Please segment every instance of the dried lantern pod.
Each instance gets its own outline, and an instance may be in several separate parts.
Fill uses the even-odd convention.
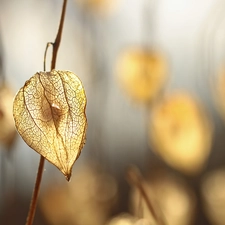
[[[155,152],[171,166],[187,174],[193,175],[201,171],[210,153],[212,140],[212,126],[205,112],[202,107],[190,94],[182,92],[175,92],[168,95],[153,107],[149,122],[149,136],[150,140],[149,142]]]
[[[82,84],[79,78],[73,73],[69,71],[63,71],[53,70],[50,72],[39,72],[32,76],[19,91],[16,96],[13,105],[13,114],[17,130],[25,142],[33,149],[58,168],[65,176],[68,181],[70,178],[73,164],[79,156],[84,145],[86,136],[87,120],[85,112],[86,106],[86,95]]]

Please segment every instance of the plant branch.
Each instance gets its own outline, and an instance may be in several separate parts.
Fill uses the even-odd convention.
[[[45,52],[44,55],[44,61],[43,66],[45,72],[46,70],[46,62],[47,52],[50,45],[54,46],[53,45],[53,43],[52,42],[48,42],[46,46]]]
[[[44,163],[45,159],[41,154],[40,159],[39,166],[34,189],[27,218],[26,225],[32,225],[36,210],[38,195],[40,188],[41,181],[44,167]],[[48,47],[51,45],[53,45],[52,61],[51,66],[51,70],[55,68],[56,60],[59,47],[61,40],[62,33],[64,20],[65,16],[65,12],[66,8],[67,0],[64,0],[59,27],[57,35],[54,43],[49,42],[46,47],[44,57],[44,72],[46,69],[46,58]]]
[[[55,69],[56,62],[58,50],[61,40],[61,38],[63,27],[65,15],[66,9],[67,0],[64,0],[61,16],[60,22],[57,35],[54,43],[53,44],[53,53],[51,66],[51,70],[54,69]]]
[[[26,225],[32,225],[33,223],[33,221],[36,209],[38,194],[40,189],[40,185],[42,177],[44,165],[45,158],[41,155],[40,158],[39,166],[37,175],[36,180],[35,186],[34,188],[33,195],[31,200],[29,212],[27,218]]]
[[[143,179],[138,169],[137,168],[132,166],[128,171],[127,173],[128,177],[128,181],[134,186],[138,189],[141,195],[145,201],[147,206],[149,210],[152,215],[152,216],[157,223],[159,225],[165,225],[165,223],[161,217],[160,219],[160,217],[154,208],[152,203],[149,197],[146,192],[145,188],[143,184]]]
[[[4,70],[3,66],[4,68],[3,55],[4,51],[3,50],[3,45],[1,36],[1,32],[0,34],[0,80],[1,84],[0,85],[4,85],[5,83],[5,77]]]

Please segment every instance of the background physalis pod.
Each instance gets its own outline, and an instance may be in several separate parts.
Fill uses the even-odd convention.
[[[12,102],[14,97],[14,93],[12,89],[6,84],[0,84],[0,145],[3,145],[8,151],[12,147],[16,138],[16,136],[17,132],[16,132],[12,115]]]
[[[50,162],[56,166],[65,176],[68,181],[70,178],[73,164],[79,156],[84,144],[86,135],[87,121],[85,113],[86,103],[86,97],[84,89],[80,80],[75,74],[69,71],[61,71],[53,70],[50,72],[39,72],[32,76],[19,91],[16,96],[13,105],[13,114],[17,130],[23,139],[30,147],[43,156]]]
[[[210,153],[211,149],[213,134],[213,128],[207,113],[200,103],[191,95],[186,92],[177,92],[166,95],[164,99],[157,103],[152,110],[149,122],[149,131],[150,143],[152,144],[154,151],[158,153],[162,158],[166,162],[171,166],[189,175],[194,175],[202,171]]]
[[[119,57],[117,64],[116,70],[117,80],[121,87],[130,99],[138,103],[151,103],[159,94],[164,87],[168,78],[168,64],[166,59],[161,53],[148,49],[141,47],[131,47],[124,50]]]
[[[73,0],[77,3],[84,9],[89,13],[93,13],[98,15],[99,16],[103,16],[112,13],[116,10],[118,5],[119,5],[119,0]]]

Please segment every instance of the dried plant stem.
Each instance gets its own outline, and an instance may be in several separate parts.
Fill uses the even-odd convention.
[[[29,212],[27,218],[26,225],[32,225],[33,223],[33,221],[36,209],[38,195],[43,172],[45,158],[42,156],[40,156],[40,159],[38,171],[36,179],[35,187],[34,188],[33,195],[31,200]]]
[[[128,171],[128,181],[139,190],[140,193],[146,203],[148,209],[152,215],[152,216],[158,225],[165,225],[165,224],[164,220],[160,217],[154,208],[152,203],[149,197],[146,192],[145,188],[143,184],[143,180],[141,175],[136,167],[130,167]]]
[[[52,45],[55,43],[49,42],[48,42],[46,46],[45,52],[44,55],[44,64],[43,62],[44,71],[46,71],[46,62],[47,52],[50,45],[54,46]]]
[[[26,225],[32,225],[36,210],[38,195],[40,188],[41,181],[44,167],[44,163],[45,159],[43,156],[40,156],[40,159],[38,171],[36,179],[36,181],[30,206],[27,218]],[[67,0],[64,0],[62,10],[60,22],[58,32],[54,43],[49,42],[47,44],[44,56],[44,72],[46,69],[46,58],[48,47],[51,45],[53,45],[52,61],[51,66],[51,70],[55,68],[57,55],[59,47],[61,41],[61,37],[63,28],[63,26],[65,15]]]
[[[61,17],[59,26],[57,35],[54,43],[53,44],[53,53],[52,57],[51,70],[55,68],[57,56],[59,46],[61,41],[61,37],[63,28],[64,21],[66,9],[67,0],[64,0],[64,1],[62,9]]]
[[[4,70],[3,66],[4,68],[3,55],[4,51],[3,50],[3,45],[1,36],[1,32],[0,34],[0,80],[1,84],[0,85],[4,85],[5,84],[5,80],[6,79],[5,77]]]

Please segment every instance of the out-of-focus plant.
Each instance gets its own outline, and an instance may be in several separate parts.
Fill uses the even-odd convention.
[[[153,107],[149,122],[149,129],[150,145],[152,145],[154,151],[158,154],[171,166],[187,174],[195,174],[201,171],[210,153],[212,140],[212,127],[205,111],[198,101],[189,94],[182,92],[175,92],[166,96]]]
[[[76,2],[82,7],[89,12],[97,14],[102,14],[100,15],[108,14],[110,12],[114,11],[117,5],[119,0],[73,0]]]
[[[161,53],[151,50],[139,47],[131,47],[124,50],[118,58],[117,66],[116,70],[118,82],[125,93],[129,98],[135,102],[140,103],[147,104],[152,102],[159,94],[165,85],[168,77],[168,68],[167,61]]]
[[[137,191],[138,199],[139,197],[137,205],[138,209],[137,211],[131,209],[133,213],[136,217],[140,219],[144,219],[143,223],[147,224],[158,225],[166,225],[166,221],[164,216],[157,201],[153,201],[155,200],[148,194],[148,190],[146,188],[146,182],[144,178],[142,176],[138,168],[132,166],[128,169],[127,176],[128,181],[133,189]],[[147,218],[145,213],[144,212],[142,203],[143,205],[144,203],[145,209],[148,213],[149,216]],[[135,205],[134,204],[131,200],[131,208]]]
[[[225,105],[224,101],[225,93],[225,70],[223,67],[221,70],[220,68],[219,74],[216,81],[218,82],[212,84],[216,84],[215,85],[213,88],[213,93],[214,97],[217,107],[218,110],[220,114],[224,121],[225,119]]]
[[[79,156],[85,141],[86,133],[87,121],[85,113],[86,103],[86,98],[83,86],[79,78],[73,73],[69,71],[63,71],[55,70],[57,54],[61,39],[66,8],[67,0],[64,0],[58,32],[54,43],[48,43],[46,47],[44,63],[44,72],[39,72],[32,76],[19,91],[14,99],[13,108],[13,114],[16,128],[23,139],[28,145],[41,155],[37,177],[33,195],[31,202],[26,224],[32,225],[35,213],[37,201],[44,165],[44,160],[46,159],[60,169],[68,181],[71,177],[72,167],[75,161]],[[51,44],[53,48],[51,70],[50,72],[46,72],[46,62],[45,62],[47,50]]]
[[[67,224],[68,225],[84,225],[82,224],[89,225],[96,224],[101,225],[105,224],[106,220],[107,220],[112,209],[115,205],[117,198],[117,185],[116,180],[98,165],[93,163],[89,163],[77,170],[72,180],[69,185],[65,184],[53,184],[48,188],[43,193],[40,198],[40,205],[43,212],[46,218],[50,224],[55,225]]]
[[[203,201],[204,205],[203,205],[205,213],[205,214],[212,223],[212,224],[217,225],[221,225],[225,224],[225,192],[224,188],[225,184],[225,168],[221,168],[210,172],[206,174],[202,181],[202,193]]]
[[[12,111],[12,104],[14,96],[14,94],[11,88],[4,82],[1,86],[0,84],[0,143],[8,149],[10,149],[10,148],[14,142],[16,137],[16,131],[13,118]]]
[[[124,213],[121,214],[116,216],[109,220],[106,224],[107,225],[135,225],[138,219],[135,217],[127,213],[126,214]]]
[[[155,172],[153,176],[141,181],[147,197],[151,199],[151,203],[152,207],[157,215],[164,218],[164,224],[169,225],[191,225],[195,216],[194,214],[196,205],[195,195],[183,180],[179,178],[174,175],[164,172],[159,173]],[[132,213],[137,217],[142,217],[146,219],[151,225],[157,225],[162,224],[154,218],[153,213],[149,209],[148,202],[144,198],[145,196],[140,191],[140,190],[136,184],[132,189],[130,197],[130,204]]]
[[[153,225],[149,220],[145,219],[144,218],[140,219],[127,213],[125,214],[121,214],[114,217],[109,221],[108,222],[106,225]]]
[[[11,87],[6,80],[4,69],[3,60],[3,47],[1,37],[0,38],[0,145],[4,146],[7,150],[11,149],[17,135],[12,114],[12,104],[14,96],[14,93]]]

